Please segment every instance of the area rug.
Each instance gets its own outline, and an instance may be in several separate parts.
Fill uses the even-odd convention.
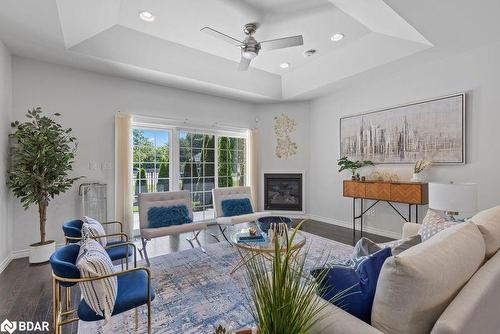
[[[235,328],[250,327],[254,325],[252,318],[247,308],[248,304],[243,289],[245,284],[244,269],[240,269],[230,276],[230,271],[238,261],[240,256],[235,247],[231,247],[227,242],[206,245],[206,254],[197,248],[157,257],[151,259],[151,268],[156,297],[152,304],[152,333],[159,334],[193,334],[214,333],[215,327],[221,324]],[[342,260],[347,258],[353,250],[351,246],[340,243],[307,233],[302,232],[306,237],[307,241],[304,247],[307,252],[306,268],[310,269],[327,260]],[[131,333],[146,333],[146,307],[140,307],[139,329],[135,332],[134,312],[130,311],[113,317],[106,325],[102,322],[87,322],[79,321],[78,334]]]

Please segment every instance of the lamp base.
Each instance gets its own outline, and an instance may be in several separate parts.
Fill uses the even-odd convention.
[[[445,215],[447,216],[450,221],[457,221],[455,217],[459,215],[459,212],[453,211],[445,211]]]

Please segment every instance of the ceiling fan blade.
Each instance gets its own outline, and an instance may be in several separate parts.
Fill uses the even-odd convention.
[[[200,31],[204,32],[214,37],[239,47],[240,46],[244,43],[232,37],[213,29],[209,27],[205,27],[200,30]]]
[[[248,70],[251,60],[242,56],[238,67],[238,71],[244,71]]]
[[[303,39],[302,35],[296,35],[298,36],[294,36],[276,39],[264,41],[260,42],[261,48],[261,49],[266,50],[271,50],[291,47],[303,45]]]

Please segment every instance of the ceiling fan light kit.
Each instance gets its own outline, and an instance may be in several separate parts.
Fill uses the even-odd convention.
[[[243,31],[247,37],[242,41],[239,40],[209,27],[202,28],[201,31],[238,47],[241,49],[241,59],[238,68],[239,71],[244,71],[248,70],[251,60],[256,57],[261,49],[267,51],[303,45],[303,39],[302,35],[288,37],[258,42],[253,36],[258,27],[258,23],[248,23],[243,27]]]

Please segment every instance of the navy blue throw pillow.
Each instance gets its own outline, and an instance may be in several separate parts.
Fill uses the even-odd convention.
[[[176,225],[180,225],[193,222],[189,215],[189,212],[186,205],[175,205],[177,206],[163,207],[151,207],[148,211],[148,217],[149,227],[152,228],[166,227]]]
[[[249,198],[243,198],[239,199],[226,199],[221,202],[221,206],[222,212],[224,217],[229,217],[253,213],[253,209]]]
[[[387,258],[391,256],[391,248],[387,247],[369,256],[361,258],[351,266],[335,265],[330,268],[322,269],[315,269],[311,273],[314,277],[318,277],[323,270],[328,270],[322,281],[318,292],[321,297],[326,300],[332,300],[336,294],[344,290],[349,289],[347,293],[337,301],[334,304],[360,319],[370,324],[371,322],[371,313],[378,277],[384,262]]]

